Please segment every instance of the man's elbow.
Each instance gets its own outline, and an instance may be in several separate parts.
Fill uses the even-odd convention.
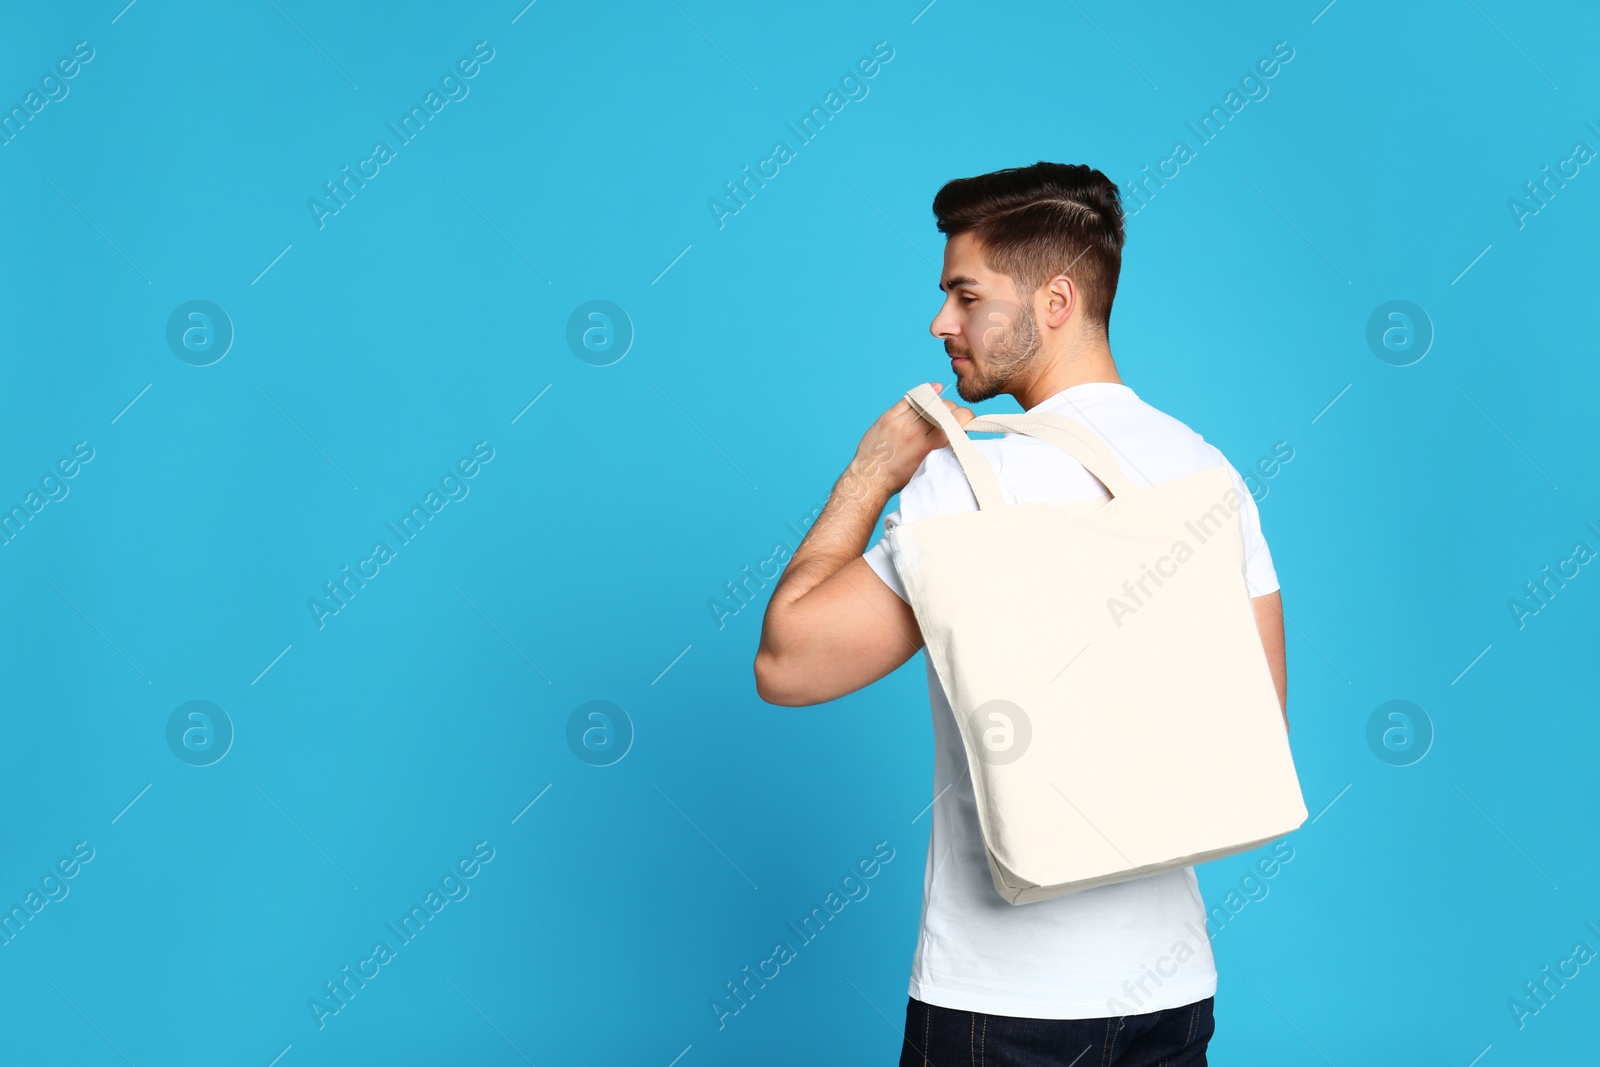
[[[763,701],[777,706],[796,707],[809,705],[816,702],[806,698],[806,694],[800,691],[777,657],[762,649],[757,654],[754,664],[755,687],[758,695]]]
[[[781,706],[786,706],[775,659],[763,649],[757,653],[754,662],[754,681],[757,694],[764,702]]]

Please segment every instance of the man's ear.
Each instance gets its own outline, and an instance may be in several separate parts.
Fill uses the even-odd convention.
[[[1044,324],[1057,329],[1065,324],[1076,309],[1078,296],[1075,283],[1065,274],[1059,274],[1046,283],[1046,306],[1043,318]]]

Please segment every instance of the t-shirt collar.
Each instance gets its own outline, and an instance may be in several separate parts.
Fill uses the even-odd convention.
[[[1078,384],[1059,391],[1026,410],[1030,412],[1047,411],[1070,405],[1074,401],[1093,396],[1115,395],[1136,396],[1131,388],[1123,383],[1092,381]]]

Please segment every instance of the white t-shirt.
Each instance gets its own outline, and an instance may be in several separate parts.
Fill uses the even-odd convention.
[[[994,889],[986,858],[966,756],[946,695],[924,649],[935,739],[934,797],[919,937],[910,975],[909,995],[930,1004],[997,1015],[1060,1019],[1147,1013],[1182,1006],[1215,994],[1217,979],[1205,926],[1206,914],[1192,866],[1018,906],[1005,902]],[[1254,500],[1240,477],[1219,451],[1186,425],[1147,404],[1124,384],[1095,382],[1069,387],[1028,410],[1060,413],[1084,425],[1108,443],[1127,476],[1137,484],[1162,482],[1202,469],[1226,465],[1240,499],[1250,595],[1267,595],[1279,587]],[[1101,484],[1064,450],[1037,438],[1011,433],[972,441],[996,470],[1005,502],[1066,502],[1108,496]],[[885,530],[934,515],[977,509],[975,497],[950,447],[931,451],[900,494],[898,509],[885,518]],[[864,555],[869,565],[903,600],[906,595],[884,537]]]

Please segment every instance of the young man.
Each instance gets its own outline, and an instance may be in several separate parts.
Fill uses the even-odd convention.
[[[930,661],[927,670],[936,752],[931,828],[919,938],[912,966],[901,1065],[987,1064],[993,1067],[1205,1065],[1216,979],[1203,906],[1192,866],[1013,907],[992,888],[965,754],[948,702]],[[1283,625],[1277,579],[1251,494],[1221,453],[1182,423],[1143,402],[1119,377],[1109,346],[1108,326],[1125,236],[1117,187],[1097,169],[1044,162],[948,182],[932,204],[946,241],[941,287],[946,299],[929,327],[951,358],[958,396],[971,404],[1009,393],[1025,410],[1068,415],[1107,442],[1129,477],[1141,484],[1159,483],[1204,468],[1227,466],[1239,495],[1255,616],[1281,702],[1286,703]],[[901,400],[874,422],[770,598],[755,666],[756,690],[769,703],[797,707],[825,702],[866,686],[903,664],[924,643],[884,539],[863,553],[888,499],[899,491],[900,507],[885,519],[885,527],[978,506],[944,435]],[[1108,496],[1102,485],[1064,450],[1034,437],[1010,434],[973,441],[998,474],[1006,502],[1066,502]],[[975,413],[944,399],[963,426]]]

